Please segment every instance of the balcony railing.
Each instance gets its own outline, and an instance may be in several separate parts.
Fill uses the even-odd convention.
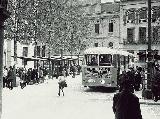
[[[160,44],[160,41],[152,41],[152,44]]]
[[[139,44],[146,44],[149,43],[145,40],[140,40],[136,43]]]
[[[131,45],[138,44],[134,41],[123,41],[123,45],[128,45],[126,44]]]

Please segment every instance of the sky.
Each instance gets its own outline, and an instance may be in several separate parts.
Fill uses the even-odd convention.
[[[102,3],[111,2],[115,1],[113,0],[101,0]],[[115,0],[118,1],[120,0]]]
[[[115,0],[101,0],[102,3],[114,1]]]

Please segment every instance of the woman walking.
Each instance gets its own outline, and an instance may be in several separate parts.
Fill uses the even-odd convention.
[[[62,73],[59,77],[59,81],[58,82],[59,86],[59,90],[58,94],[60,97],[61,93],[62,90],[63,95],[64,97],[64,89],[63,91],[64,87],[67,87],[67,83],[66,82],[65,77]]]

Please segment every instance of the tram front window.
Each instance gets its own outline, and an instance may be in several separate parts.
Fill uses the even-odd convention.
[[[97,66],[98,64],[98,55],[92,55],[94,54],[90,55],[85,55],[86,63],[86,65],[91,66]]]
[[[112,55],[108,54],[101,54],[103,55],[99,55],[99,65],[102,66],[111,66],[112,60]]]

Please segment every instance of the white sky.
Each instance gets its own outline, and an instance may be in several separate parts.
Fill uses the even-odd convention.
[[[113,0],[101,0],[102,3],[109,2],[115,1]]]

